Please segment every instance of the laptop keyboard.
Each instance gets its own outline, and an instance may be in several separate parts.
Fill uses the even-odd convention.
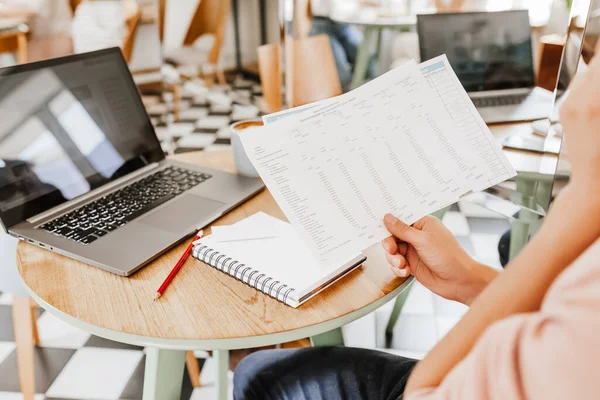
[[[474,105],[478,108],[490,107],[501,106],[513,105],[522,103],[530,94],[520,94],[518,95],[503,96],[487,97],[479,97],[471,98]]]
[[[195,186],[211,178],[211,175],[171,166],[146,177],[122,189],[101,198],[41,226],[41,228],[49,232],[86,245],[111,232]]]

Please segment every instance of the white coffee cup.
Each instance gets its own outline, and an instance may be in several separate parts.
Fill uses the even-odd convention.
[[[240,133],[263,126],[263,123],[261,119],[249,119],[236,122],[230,125],[231,135],[231,142],[234,158],[234,162],[239,174],[248,177],[260,177],[247,155],[240,140]]]

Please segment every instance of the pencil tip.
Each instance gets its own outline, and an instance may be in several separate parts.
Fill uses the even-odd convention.
[[[154,302],[155,301],[161,297],[161,294],[157,292],[154,298]]]

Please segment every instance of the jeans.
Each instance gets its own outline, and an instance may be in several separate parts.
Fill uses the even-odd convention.
[[[349,89],[352,79],[353,67],[356,61],[358,49],[363,40],[363,35],[361,31],[355,27],[350,25],[335,22],[328,18],[320,17],[314,17],[312,23],[312,27],[310,35],[328,34],[338,74],[342,88]],[[372,77],[375,76],[374,69],[374,63],[370,61],[368,72],[368,76]]]
[[[408,378],[417,361],[374,350],[342,347],[316,347],[299,349],[269,350],[256,352],[243,359],[236,369],[234,377],[234,400],[274,399],[315,400],[358,399],[381,400],[401,399]]]

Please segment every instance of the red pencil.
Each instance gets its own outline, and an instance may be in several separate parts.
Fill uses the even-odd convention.
[[[199,239],[203,237],[203,232],[204,231],[200,230],[189,245],[177,263],[157,291],[156,295],[154,300],[155,300],[161,297],[176,275],[182,267],[187,259],[190,255],[192,251],[194,242]]]

